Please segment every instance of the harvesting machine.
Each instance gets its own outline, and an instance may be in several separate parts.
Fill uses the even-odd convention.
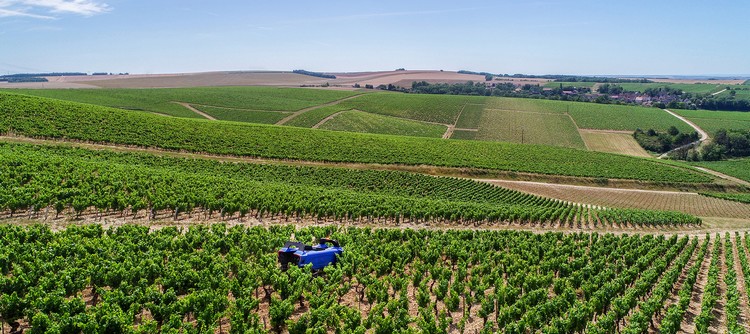
[[[287,241],[283,247],[278,252],[278,260],[283,271],[287,270],[290,263],[299,267],[303,267],[308,264],[312,264],[312,270],[320,270],[327,266],[336,262],[336,256],[343,254],[343,248],[339,245],[338,241],[326,238],[322,238],[317,245],[307,245],[303,243],[294,241]]]

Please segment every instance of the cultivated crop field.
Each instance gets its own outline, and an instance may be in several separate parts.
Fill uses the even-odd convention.
[[[431,95],[409,94],[387,93],[376,93],[365,95],[354,99],[343,102],[339,105],[353,109],[390,116],[445,124],[454,124],[465,104],[469,103],[476,104],[481,104],[486,99],[482,97],[461,96],[453,95]]]
[[[259,87],[200,87],[198,88],[152,89],[75,89],[53,90],[6,90],[6,92],[20,93],[24,94],[126,109],[150,111],[180,117],[202,118],[200,116],[173,102],[180,102],[202,106],[222,107],[263,111],[294,111],[322,104],[361,93],[351,91],[289,88]]]
[[[493,180],[491,183],[507,188],[523,192],[560,200],[572,203],[584,203],[596,206],[619,208],[629,208],[655,210],[678,211],[702,217],[716,217],[746,219],[750,216],[750,205],[742,203],[707,197],[695,193],[662,191],[648,191],[629,189],[621,189],[594,187],[511,181]]]
[[[585,145],[572,119],[567,114],[530,112],[495,109],[485,109],[482,115],[479,129],[474,140],[502,141],[529,144],[538,144],[567,147],[581,149],[585,149]]]
[[[551,88],[559,88],[562,84],[562,87],[570,87],[568,86],[577,87],[582,87],[591,88],[598,83],[594,82],[564,82],[552,81],[545,84],[544,83],[544,87]]]
[[[446,131],[447,127],[443,125],[427,123],[376,114],[355,110],[350,110],[341,113],[319,126],[320,129],[366,133],[398,135],[407,136],[422,137],[441,138]]]
[[[715,134],[718,129],[725,129],[750,130],[750,113],[744,112],[717,111],[699,110],[688,110],[674,109],[673,111],[693,122],[700,127],[711,134]]]
[[[695,84],[672,83],[622,83],[618,85],[623,87],[626,91],[637,91],[642,92],[649,88],[653,88],[668,87],[672,89],[677,89],[688,93],[701,94],[707,94],[714,93],[726,88],[726,84],[694,83]]]
[[[683,131],[691,131],[692,128],[660,109],[635,106],[624,106],[577,102],[513,98],[498,98],[494,97],[488,99],[486,105],[487,109],[498,109],[550,113],[568,113],[575,121],[578,127],[582,129],[617,130],[624,130],[633,131],[639,128],[646,129],[666,130],[672,125]]]
[[[289,115],[289,113],[268,111],[247,110],[243,109],[237,109],[222,107],[200,106],[195,105],[193,107],[219,120],[267,124],[274,124]]]
[[[419,165],[479,168],[521,172],[590,177],[599,177],[668,182],[711,182],[712,178],[707,175],[654,161],[609,154],[543,146],[471,141],[451,141],[436,139],[320,131],[308,129],[162,117],[142,112],[128,111],[90,105],[3,93],[0,97],[0,133],[36,137],[86,141],[216,154],[316,161]]]
[[[637,143],[633,137],[632,133],[612,131],[594,130],[579,130],[581,137],[585,143],[587,148],[593,151],[602,152],[614,153],[640,157],[651,157],[651,155]]]
[[[1,185],[0,211],[5,219],[17,216],[48,220],[68,215],[77,218],[94,210],[99,217],[103,215],[134,219],[144,215],[147,219],[170,218],[176,221],[186,214],[189,219],[206,220],[215,215],[221,218],[293,219],[297,221],[330,218],[348,222],[391,223],[405,222],[424,224],[451,222],[479,225],[516,223],[571,226],[606,225],[612,227],[641,226],[693,226],[701,223],[699,219],[682,213],[628,210],[593,210],[465,179],[445,178],[399,172],[271,165],[221,163],[211,160],[194,160],[157,157],[149,154],[115,153],[32,145],[0,144],[0,171],[7,177]]]
[[[746,181],[750,182],[750,158],[743,159],[739,159],[719,161],[709,162],[694,162],[693,164],[715,170],[728,175],[739,178]]]
[[[468,103],[464,105],[463,109],[460,113],[460,117],[456,123],[456,128],[473,129],[477,129],[481,123],[484,106],[483,104]]]
[[[442,332],[486,331],[563,333],[578,332],[612,333],[616,331],[676,333],[681,330],[736,332],[743,330],[737,319],[747,317],[744,283],[748,278],[747,235],[718,235],[704,238],[552,233],[359,229],[355,228],[231,227],[221,224],[208,227],[197,226],[186,230],[167,227],[150,231],[148,227],[128,226],[106,230],[96,224],[53,232],[44,226],[20,227],[0,225],[2,269],[2,315],[10,328],[47,331],[148,332],[302,332],[313,329],[328,331],[390,333],[407,330]],[[276,251],[293,233],[299,241],[329,236],[346,245],[344,254],[320,276],[305,268],[281,272],[276,263]]]

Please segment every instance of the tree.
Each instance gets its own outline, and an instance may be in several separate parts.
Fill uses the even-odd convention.
[[[492,81],[494,77],[492,74],[486,74],[485,77],[485,81]]]

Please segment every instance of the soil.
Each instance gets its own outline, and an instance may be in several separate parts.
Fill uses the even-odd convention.
[[[725,248],[722,244],[720,248],[718,281],[717,292],[720,296],[718,300],[717,300],[711,313],[712,317],[708,330],[709,334],[715,334],[726,333],[727,326],[726,319],[726,295],[727,287],[725,283],[725,278],[727,270],[725,256]],[[723,242],[731,242],[728,240],[723,240]]]
[[[694,319],[701,313],[701,305],[703,297],[703,291],[707,283],[708,277],[708,270],[712,256],[713,244],[715,240],[713,238],[708,247],[697,277],[697,279],[693,287],[691,299],[683,318],[683,320],[681,324],[679,333],[684,334],[691,334],[695,332],[695,326]]]
[[[747,287],[738,253],[740,251],[745,252],[741,239],[734,235],[732,235],[733,241],[733,253],[734,269],[736,273],[737,281],[737,288],[739,295],[739,302],[740,314],[738,320],[746,332],[750,331],[750,304],[748,300],[748,292]]]

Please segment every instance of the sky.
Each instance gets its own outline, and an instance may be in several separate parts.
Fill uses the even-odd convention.
[[[56,71],[154,73],[176,73],[233,70],[281,70],[304,69],[314,71],[342,72],[405,69],[468,70],[497,73],[607,75],[750,75],[750,1],[743,0],[555,1],[441,1],[368,1],[144,0],[0,0],[0,74]]]

